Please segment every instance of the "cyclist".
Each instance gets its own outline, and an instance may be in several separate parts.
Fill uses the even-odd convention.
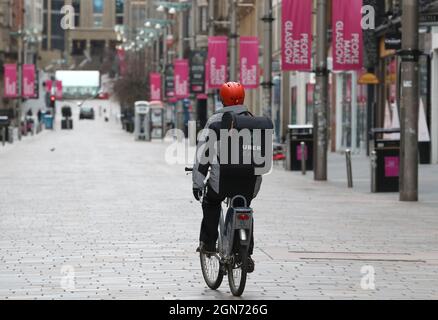
[[[193,172],[193,194],[195,199],[199,201],[203,194],[204,187],[206,184],[206,193],[203,198],[202,206],[203,212],[203,217],[200,234],[200,245],[196,251],[209,252],[216,252],[216,244],[218,237],[218,228],[221,211],[221,204],[226,198],[220,189],[229,186],[238,187],[238,193],[234,195],[241,195],[246,198],[248,207],[258,193],[262,180],[261,176],[248,177],[244,179],[240,176],[233,177],[227,176],[227,181],[221,181],[225,177],[221,177],[220,170],[220,165],[218,161],[202,161],[196,156]],[[199,137],[198,147],[197,152],[208,140],[208,130],[216,130],[221,127],[222,116],[227,112],[233,112],[237,114],[249,114],[248,109],[244,106],[245,94],[244,87],[239,83],[233,82],[229,82],[222,85],[220,92],[220,97],[224,108],[216,112],[208,121],[205,129]],[[254,262],[251,257],[253,250],[253,237],[249,249],[248,272],[253,272],[254,268]],[[207,182],[205,181],[209,170],[210,168],[210,175]],[[217,138],[219,141],[219,134]]]

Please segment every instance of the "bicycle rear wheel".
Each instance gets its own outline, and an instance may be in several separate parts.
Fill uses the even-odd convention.
[[[244,247],[240,247],[239,254],[234,255],[234,260],[232,264],[228,265],[228,277],[229,285],[232,295],[238,297],[243,294],[245,288],[247,276],[248,256],[248,248]]]
[[[215,290],[219,288],[223,280],[224,275],[221,269],[220,261],[217,255],[208,254],[201,252],[200,254],[200,258],[202,273],[205,281],[207,285],[210,289]]]

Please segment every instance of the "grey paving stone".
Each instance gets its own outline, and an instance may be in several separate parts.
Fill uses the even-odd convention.
[[[206,289],[199,266],[199,259],[195,252],[201,218],[201,208],[191,197],[191,177],[183,174],[184,165],[170,166],[163,161],[168,142],[139,143],[112,122],[106,123],[97,119],[93,122],[76,122],[74,131],[45,132],[0,150],[0,299],[231,299],[226,279],[218,292]],[[255,212],[256,272],[249,276],[244,299],[438,299],[438,166],[424,166],[420,168],[421,202],[414,204],[398,203],[396,194],[369,194],[369,161],[363,156],[353,156],[355,187],[352,191],[346,188],[343,156],[329,155],[329,182],[315,183],[311,174],[289,173],[276,166],[272,174],[265,177],[260,195],[253,203]],[[361,290],[361,268],[368,265],[375,267],[376,291]],[[64,290],[61,284],[70,269],[75,288]]]

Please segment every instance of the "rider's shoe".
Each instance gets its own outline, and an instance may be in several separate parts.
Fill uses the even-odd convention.
[[[199,246],[196,251],[196,252],[209,253],[215,253],[216,251],[216,250],[215,246],[209,246],[203,242],[201,241]]]
[[[248,257],[247,269],[247,273],[251,273],[254,272],[255,267],[255,263],[251,256]]]

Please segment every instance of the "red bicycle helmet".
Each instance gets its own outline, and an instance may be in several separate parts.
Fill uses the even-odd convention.
[[[223,84],[220,90],[220,94],[221,100],[224,106],[226,107],[231,106],[240,105],[244,104],[245,98],[245,92],[244,87],[240,83],[234,82],[229,82]]]

